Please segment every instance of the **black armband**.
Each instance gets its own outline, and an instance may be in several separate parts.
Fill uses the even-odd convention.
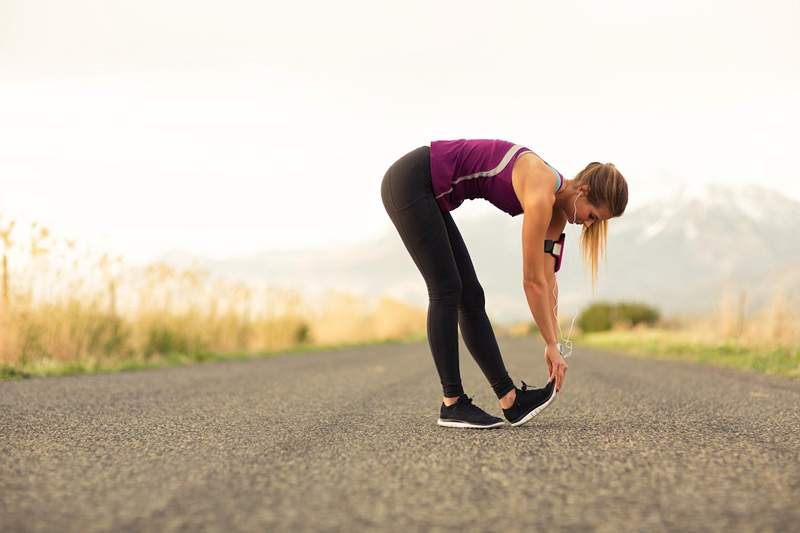
[[[565,233],[561,233],[561,234],[558,240],[544,240],[545,244],[544,249],[545,253],[550,253],[556,260],[554,271],[558,272],[560,268],[562,262],[563,250],[565,239]]]

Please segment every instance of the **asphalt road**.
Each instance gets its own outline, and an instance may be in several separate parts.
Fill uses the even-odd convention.
[[[730,531],[798,531],[800,520],[800,382],[683,363],[643,360],[576,347],[565,388],[553,405],[526,426],[485,431],[437,427],[440,388],[426,343],[418,343],[277,356],[263,359],[101,375],[0,382],[0,531],[104,531],[461,530]],[[513,379],[541,387],[545,379],[541,345],[533,339],[500,338],[500,344]],[[462,343],[461,357],[465,388],[478,405],[499,416],[497,401]]]

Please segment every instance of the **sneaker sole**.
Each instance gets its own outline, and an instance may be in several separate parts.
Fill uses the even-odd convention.
[[[546,402],[534,409],[520,420],[516,422],[510,424],[515,427],[524,424],[529,421],[534,417],[541,412],[555,399],[556,395],[556,391],[555,386],[551,395]]]
[[[506,424],[503,420],[496,423],[489,425],[479,425],[461,421],[447,420],[439,418],[437,421],[437,425],[445,427],[464,428],[484,429],[488,429],[501,427]]]

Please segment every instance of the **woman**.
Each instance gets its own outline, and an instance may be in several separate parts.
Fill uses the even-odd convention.
[[[407,153],[390,166],[382,180],[381,193],[384,206],[427,285],[429,300],[427,319],[427,337],[444,392],[438,424],[449,427],[492,428],[504,425],[503,420],[490,415],[474,404],[464,392],[460,379],[457,329],[460,325],[464,342],[494,390],[506,419],[514,426],[524,424],[549,405],[564,383],[567,366],[557,346],[555,307],[555,258],[544,251],[543,241],[559,239],[568,219],[574,224],[583,224],[582,249],[591,266],[593,287],[596,280],[598,260],[606,244],[607,220],[623,213],[627,203],[627,182],[613,164],[591,163],[571,180],[565,180],[558,171],[526,147],[502,140],[479,139],[437,140]],[[483,198],[513,217],[524,212],[522,237],[523,257],[523,285],[529,306],[546,344],[544,356],[548,370],[548,383],[543,389],[517,388],[506,371],[485,307],[484,293],[474,270],[468,251],[450,213],[466,199]]]

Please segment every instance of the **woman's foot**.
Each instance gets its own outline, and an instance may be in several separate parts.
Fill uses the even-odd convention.
[[[512,426],[518,426],[527,422],[547,407],[556,398],[555,379],[551,379],[544,388],[538,389],[529,389],[523,380],[521,390],[515,387],[516,397],[513,405],[507,409],[502,409],[506,418]]]
[[[465,394],[462,394],[455,403],[449,406],[442,403],[440,410],[440,416],[437,422],[438,425],[448,427],[470,428],[483,429],[495,428],[504,426],[505,422],[500,418],[492,416],[487,413],[472,403],[472,399]]]

